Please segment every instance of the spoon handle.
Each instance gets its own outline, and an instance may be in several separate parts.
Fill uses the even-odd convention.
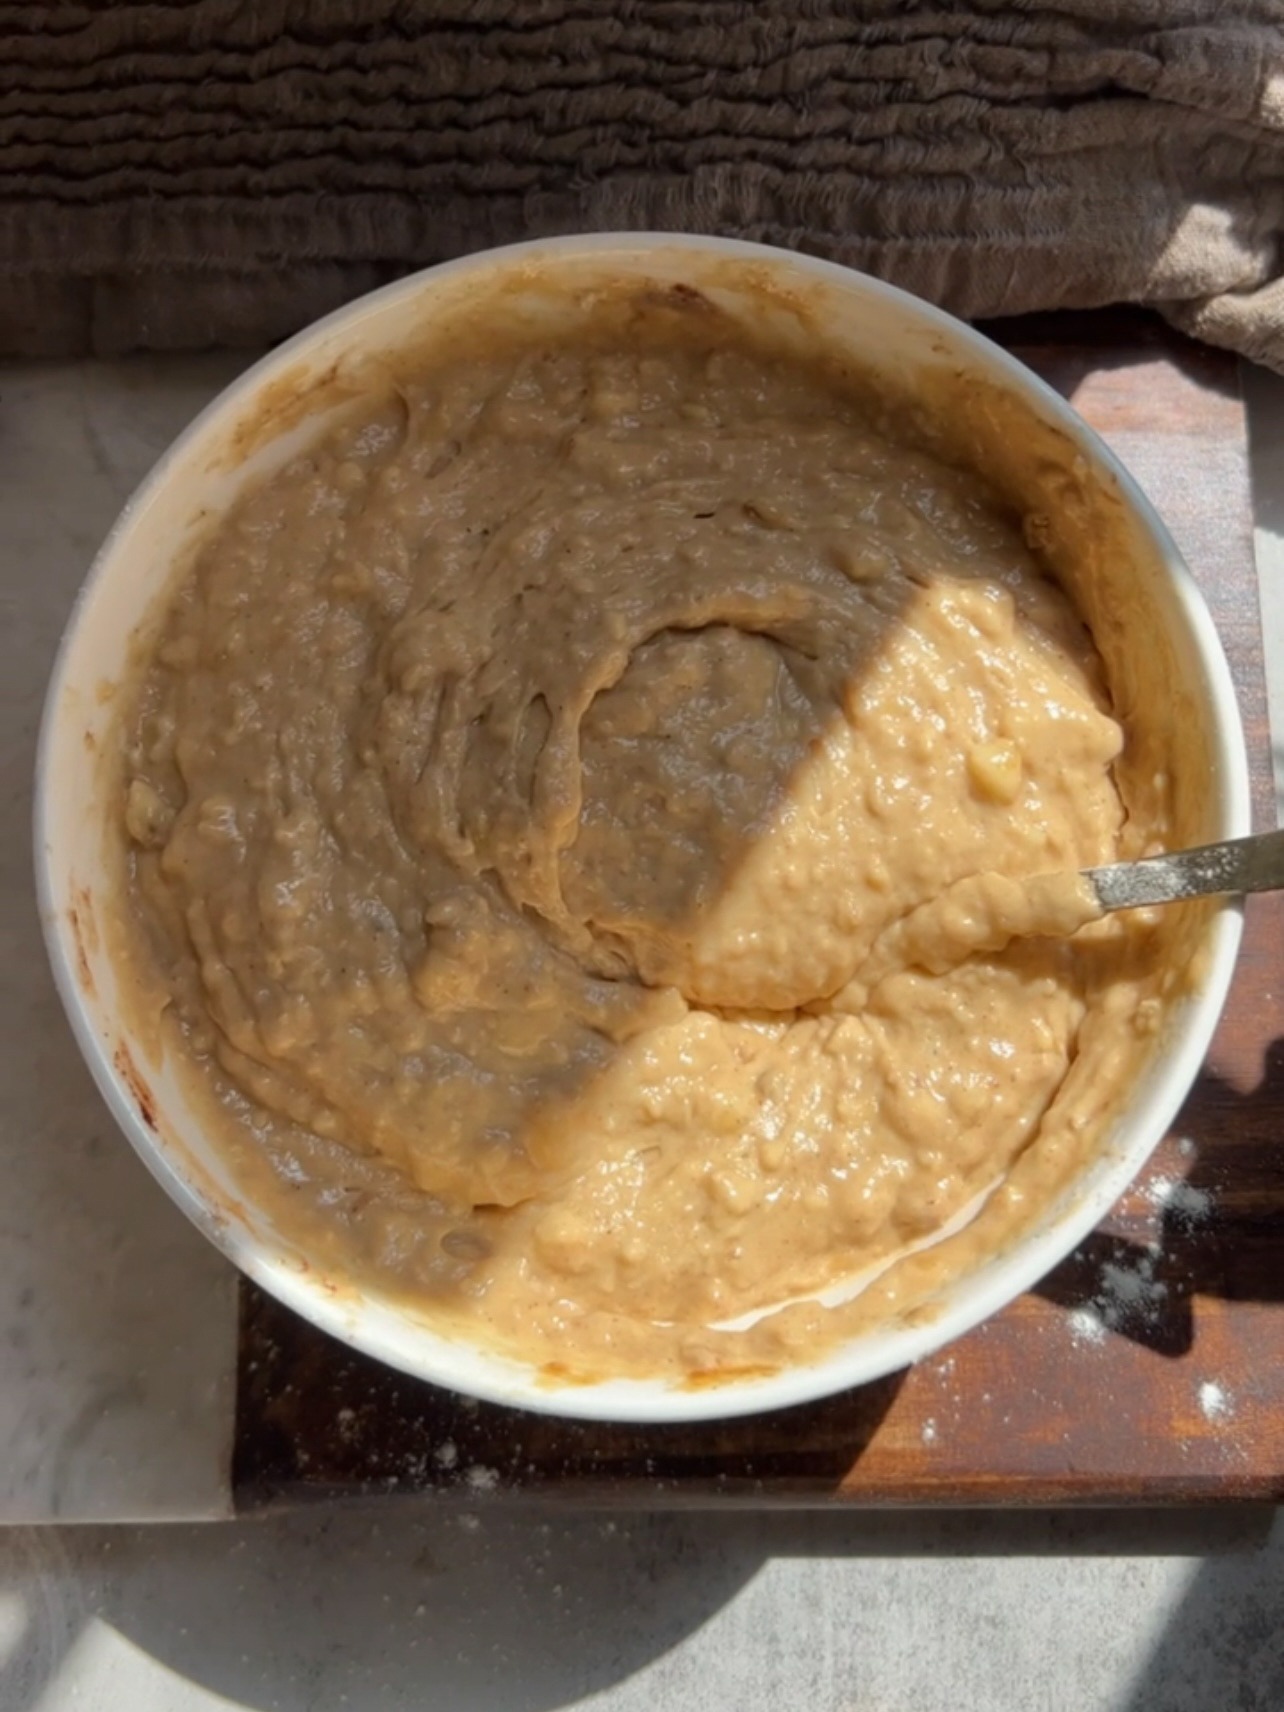
[[[1208,894],[1239,894],[1284,888],[1284,829],[1135,861],[1086,870],[1084,874],[1105,911],[1160,904]]]

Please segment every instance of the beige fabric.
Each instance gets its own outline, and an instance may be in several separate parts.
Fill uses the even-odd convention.
[[[733,233],[818,252],[873,271],[970,318],[1125,300],[1152,303],[1190,331],[1284,370],[1284,0],[1070,0],[952,7],[826,0],[495,0],[188,0],[188,4],[0,5],[0,353],[248,344],[279,337],[358,292],[416,266],[499,241],[580,228],[652,227]]]

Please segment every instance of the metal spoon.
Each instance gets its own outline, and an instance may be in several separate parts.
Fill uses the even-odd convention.
[[[1284,888],[1284,829],[1134,861],[1085,870],[1083,876],[1095,892],[1103,912],[1171,902],[1202,895],[1241,894]]]
[[[824,1009],[856,1013],[864,1009],[872,991],[885,977],[911,966],[939,975],[978,953],[1002,951],[1013,939],[1027,937],[1068,937],[1103,914],[1124,909],[1163,904],[1208,894],[1242,893],[1284,888],[1284,834],[1283,830],[1143,859],[1084,870],[1047,873],[1017,880],[992,873],[967,874],[885,926],[851,976],[823,1001]]]

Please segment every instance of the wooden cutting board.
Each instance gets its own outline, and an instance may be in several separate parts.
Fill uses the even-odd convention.
[[[241,1508],[319,1497],[383,1493],[527,1494],[576,1503],[797,1505],[1182,1503],[1216,1499],[1284,1500],[1284,895],[1251,900],[1237,978],[1208,1062],[1172,1133],[1104,1225],[1034,1290],[974,1332],[919,1366],[819,1404],[725,1424],[640,1429],[567,1422],[475,1403],[399,1375],[334,1343],[248,1284],[243,1284],[234,1487]],[[1273,796],[1249,497],[1245,419],[1234,359],[1190,344],[1141,314],[1113,313],[1024,319],[989,329],[1060,391],[1114,448],[1165,517],[1207,597],[1233,667],[1247,729],[1259,826],[1271,824]]]

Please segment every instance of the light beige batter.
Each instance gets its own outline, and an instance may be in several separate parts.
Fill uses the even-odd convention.
[[[1092,640],[1010,516],[976,478],[888,436],[855,385],[755,345],[705,305],[652,294],[597,308],[573,342],[487,341],[438,353],[251,497],[223,525],[174,599],[130,713],[126,787],[131,935],[139,995],[160,1005],[216,1092],[241,1175],[324,1260],[560,1373],[729,1371],[798,1358],[864,1318],[906,1311],[1013,1231],[1092,1149],[1153,1021],[1158,942],[1146,920],[1098,922],[1074,882],[1012,883],[1115,859],[1125,818],[1114,773],[1123,740]],[[814,1293],[930,1237],[998,1183],[970,1237],[904,1263],[849,1307],[761,1311]]]

